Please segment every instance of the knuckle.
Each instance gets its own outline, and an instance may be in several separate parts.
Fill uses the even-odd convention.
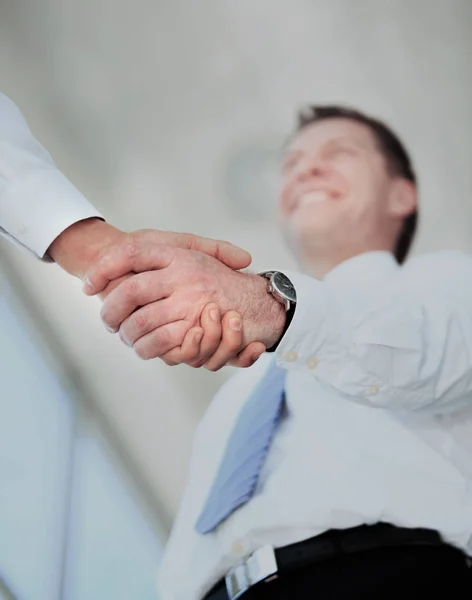
[[[95,266],[97,273],[100,273],[106,270],[110,265],[112,261],[112,259],[109,252],[105,252],[102,256],[101,255]]]
[[[215,258],[221,261],[223,253],[222,244],[223,243],[219,240],[215,240],[214,245],[215,243]]]
[[[160,348],[161,348],[170,344],[171,340],[171,336],[169,332],[165,330],[161,330],[157,329],[152,334],[152,347],[158,356]]]
[[[189,250],[197,250],[198,248],[198,239],[196,235],[192,234],[186,234],[188,235],[187,242],[188,246],[187,246]]]
[[[187,362],[185,363],[189,366],[193,368],[201,368],[205,363],[205,359],[194,359]]]
[[[173,260],[178,261],[179,265],[179,266],[183,263],[188,260],[188,250],[178,247],[176,248],[172,248],[172,256]]]
[[[165,358],[161,357],[161,360],[167,365],[171,367],[176,366],[180,363],[179,362],[170,358]]]
[[[121,341],[127,346],[128,346],[132,345],[129,340],[127,335],[125,332],[123,327],[122,326],[119,330],[119,336]]]
[[[100,311],[100,317],[102,321],[105,325],[108,325],[108,312],[106,304],[103,304]]]
[[[140,331],[146,330],[149,324],[149,321],[147,317],[143,312],[144,311],[137,311],[133,316],[134,327],[135,327],[137,331],[142,332]]]
[[[114,323],[112,323],[111,315],[110,314],[108,308],[102,308],[101,312],[100,313],[100,317],[104,325],[108,328],[114,328]]]
[[[141,245],[138,241],[138,240],[132,237],[126,241],[124,249],[125,254],[127,258],[133,258],[137,256],[141,251]]]
[[[126,280],[123,284],[125,297],[128,299],[132,299],[136,297],[139,291],[139,284],[136,278],[131,278]]]
[[[143,360],[149,360],[151,357],[149,350],[145,347],[141,346],[136,346],[135,344],[134,349],[134,350],[138,357],[142,359]]]

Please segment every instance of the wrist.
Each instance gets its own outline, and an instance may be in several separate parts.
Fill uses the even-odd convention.
[[[284,330],[286,319],[286,312],[285,308],[268,290],[268,280],[258,274],[244,274],[251,278],[254,288],[254,294],[253,298],[248,298],[250,305],[244,313],[250,324],[248,333],[251,341],[260,341],[268,348],[274,346],[280,338]]]
[[[69,227],[56,238],[48,249],[49,256],[62,268],[76,277],[83,278],[88,269],[98,258],[103,249],[114,243],[125,234],[120,230],[97,218],[90,218],[75,223]]]

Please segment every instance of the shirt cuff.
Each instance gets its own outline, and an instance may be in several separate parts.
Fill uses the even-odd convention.
[[[290,325],[280,341],[275,353],[277,364],[285,368],[304,367],[306,362],[322,346],[326,336],[326,318],[329,308],[329,299],[323,282],[303,274],[289,271],[282,271],[288,277],[296,290],[297,300],[295,311]]]
[[[103,219],[102,215],[96,210],[64,175],[56,169],[52,168],[32,172],[13,180],[9,186],[0,195],[0,224],[7,237],[30,251],[40,258],[46,261],[52,260],[45,253],[53,241],[66,229],[73,224],[84,219],[96,217]]]

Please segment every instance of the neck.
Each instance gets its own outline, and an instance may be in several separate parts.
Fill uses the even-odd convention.
[[[305,273],[319,280],[321,280],[332,270],[339,265],[353,256],[349,254],[345,256],[337,255],[339,256],[321,256],[314,258],[312,256],[310,260],[302,260],[301,265]]]

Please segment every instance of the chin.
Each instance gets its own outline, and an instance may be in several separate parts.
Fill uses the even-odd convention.
[[[338,211],[328,210],[322,210],[320,206],[313,206],[303,210],[298,210],[287,217],[285,228],[290,231],[290,236],[303,242],[315,238],[324,238],[333,235],[338,228],[339,220],[339,216]]]

